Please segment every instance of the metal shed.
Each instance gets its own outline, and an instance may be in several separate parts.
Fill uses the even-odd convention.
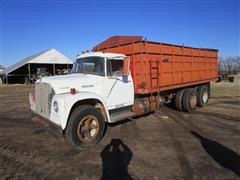
[[[4,83],[29,83],[34,82],[37,77],[40,76],[48,76],[64,74],[68,73],[69,71],[72,67],[73,63],[73,61],[68,58],[64,55],[55,49],[50,49],[40,53],[30,56],[20,61],[6,69],[1,72],[1,76]]]

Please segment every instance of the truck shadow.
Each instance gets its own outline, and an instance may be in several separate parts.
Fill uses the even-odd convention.
[[[101,180],[109,179],[107,180],[115,179],[120,180],[125,179],[130,180],[134,179],[128,174],[128,166],[132,158],[133,154],[129,147],[124,144],[120,139],[112,139],[110,143],[102,150],[100,155],[102,160],[102,175]]]
[[[240,157],[237,153],[226,147],[222,145],[217,142],[206,138],[197,133],[198,132],[191,131],[192,135],[196,137],[196,138],[200,140],[202,146],[205,150],[217,163],[223,167],[231,170],[240,177]]]

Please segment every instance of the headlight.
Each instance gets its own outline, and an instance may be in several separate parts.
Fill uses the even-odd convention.
[[[54,101],[53,106],[54,111],[57,113],[59,109],[57,101]]]

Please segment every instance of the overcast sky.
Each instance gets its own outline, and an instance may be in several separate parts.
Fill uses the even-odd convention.
[[[116,35],[138,35],[146,37],[149,40],[197,47],[214,48],[219,49],[219,56],[225,57],[239,55],[240,47],[240,40],[239,36],[240,24],[240,6],[239,1],[225,0],[207,0],[163,1],[157,1],[153,0],[145,1],[141,0],[109,1],[100,1],[52,0],[48,1],[44,0],[27,0],[23,1],[19,0],[1,0],[1,34],[0,39],[1,59],[0,63],[7,67],[26,57],[40,52],[50,48],[55,48],[69,57],[74,60],[77,54],[83,50],[90,49],[97,44],[111,36]]]

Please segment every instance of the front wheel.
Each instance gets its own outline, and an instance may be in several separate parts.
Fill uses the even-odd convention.
[[[105,124],[104,119],[100,111],[96,108],[92,106],[88,105],[83,105],[76,108],[71,115],[65,132],[65,139],[70,143],[77,146],[81,149],[85,149],[93,147],[100,142],[101,139],[104,133],[105,128]]]

